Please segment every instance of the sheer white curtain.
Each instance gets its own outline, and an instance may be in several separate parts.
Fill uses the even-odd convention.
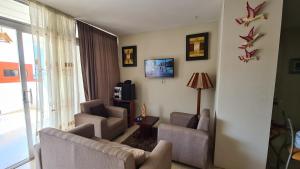
[[[37,71],[36,69],[37,81],[37,106],[38,108],[36,122],[36,132],[42,128],[50,126],[65,130],[73,126],[74,122],[73,118],[75,113],[79,112],[79,93],[78,64],[76,48],[75,20],[73,18],[46,6],[34,1],[29,1],[30,16],[31,22],[34,45],[34,49]]]

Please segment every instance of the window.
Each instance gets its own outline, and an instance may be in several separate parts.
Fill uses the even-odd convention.
[[[20,22],[28,24],[30,24],[29,6],[22,3],[18,2],[14,0],[1,0],[0,7],[0,16],[6,18]]]
[[[78,75],[79,85],[78,83],[79,87],[79,96],[80,102],[82,102],[86,101],[84,91],[83,82],[82,71],[80,61],[80,48],[78,44],[76,47],[77,56],[76,54],[77,58],[77,64],[78,62],[77,72],[76,72]]]
[[[4,74],[3,72],[4,76],[5,77],[15,77],[19,76],[19,71],[18,70],[4,69]]]

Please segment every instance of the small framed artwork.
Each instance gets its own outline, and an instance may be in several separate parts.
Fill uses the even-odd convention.
[[[292,58],[294,59],[290,59],[289,64],[289,73],[292,74],[300,74],[300,58]]]
[[[137,46],[125,46],[127,47],[122,47],[122,61],[123,67],[136,67],[137,65]]]
[[[199,60],[207,60],[208,58],[208,43],[209,33],[207,32],[205,33],[196,34],[188,35],[186,37],[186,61]]]

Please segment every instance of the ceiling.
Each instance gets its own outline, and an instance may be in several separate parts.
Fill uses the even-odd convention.
[[[201,23],[210,22],[218,20],[221,9],[222,0],[38,0],[41,2],[75,17],[106,30],[117,35],[123,35],[160,30],[171,28],[179,27]]]

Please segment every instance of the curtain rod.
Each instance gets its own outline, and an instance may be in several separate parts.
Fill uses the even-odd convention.
[[[26,5],[28,5],[28,0],[14,0],[14,1],[25,4]]]
[[[93,25],[86,22],[78,18],[75,18],[73,17],[75,20],[80,21],[86,24],[88,24],[88,25],[93,27],[104,32],[116,37],[118,37],[118,36],[108,31]],[[26,5],[28,5],[28,0],[14,0],[14,1],[25,4]],[[63,14],[67,15],[69,14],[66,14],[60,11],[51,7],[49,8],[51,8],[58,11],[59,12],[63,13]]]
[[[116,37],[118,37],[118,36],[108,31],[93,25],[82,20],[78,18],[74,18],[74,16],[73,18],[78,21],[80,21],[86,24],[88,24],[88,25],[93,27],[104,32]],[[22,3],[26,5],[28,5],[28,0],[14,0],[14,1]],[[69,14],[66,14],[58,10],[54,8],[50,7],[51,8],[58,11],[59,12],[63,13],[63,14],[67,15]],[[72,17],[71,15],[68,16],[71,16]]]
[[[78,18],[75,18],[75,20],[82,22],[97,29],[109,34],[113,36],[118,37],[118,36],[108,31],[98,27],[86,22],[87,21],[84,21]]]

